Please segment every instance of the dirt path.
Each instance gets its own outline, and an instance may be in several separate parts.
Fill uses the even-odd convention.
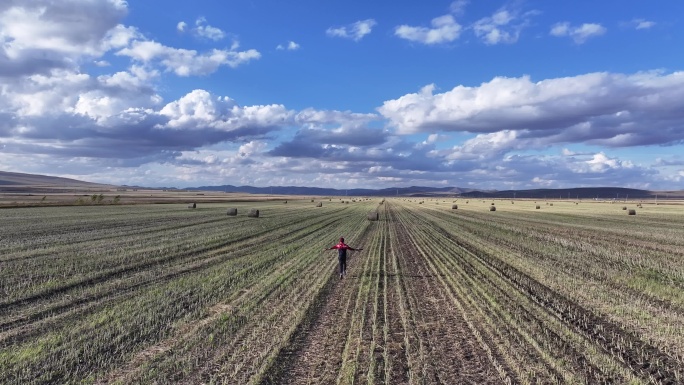
[[[348,259],[348,270],[345,279],[338,279],[336,270],[326,293],[320,306],[309,325],[305,325],[297,334],[289,349],[281,353],[280,359],[284,361],[280,372],[263,382],[273,384],[331,384],[336,382],[342,362],[343,353],[347,343],[349,327],[352,321],[352,315],[359,289],[359,278],[369,263],[369,253],[353,253]],[[367,235],[358,242],[363,245],[370,236]]]
[[[350,383],[403,384],[494,384],[504,383],[478,340],[467,325],[463,315],[453,303],[447,288],[436,278],[436,274],[405,225],[393,215],[391,209],[383,209],[387,221],[380,220],[374,234],[369,234],[362,243],[372,243],[374,251],[357,255],[350,264],[349,274],[345,279],[332,281],[329,290],[309,325],[303,327],[286,352],[281,353],[282,365],[277,375],[269,377],[263,384],[343,384]]]
[[[409,300],[410,311],[415,319],[416,333],[420,339],[420,347],[414,367],[421,379],[418,383],[441,384],[498,384],[503,383],[495,367],[488,357],[487,353],[467,324],[465,316],[448,295],[448,288],[443,285],[438,278],[439,272],[430,266],[427,256],[416,243],[416,234],[412,234],[406,225],[397,218],[392,218],[397,228],[398,256],[400,269]]]

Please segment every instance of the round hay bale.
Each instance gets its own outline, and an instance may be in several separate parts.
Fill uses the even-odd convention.
[[[636,215],[636,211],[635,209],[632,209],[628,210],[628,215]]]
[[[314,199],[311,199],[311,203],[315,202],[314,201]]]
[[[536,209],[540,209],[540,205],[536,205]]]
[[[553,206],[553,203],[548,204],[551,206]]]
[[[492,201],[491,206],[494,206],[496,204],[493,202]]]
[[[284,204],[287,204],[289,202],[286,200],[285,199]]]
[[[452,204],[452,209],[458,209],[458,206],[454,204],[453,206]]]
[[[238,211],[237,208],[229,208],[227,211],[227,215],[230,216],[236,216]]]
[[[322,205],[323,207],[322,202],[318,202],[316,206],[317,207],[322,207]]]
[[[623,205],[622,210],[627,210],[627,208],[628,207],[624,206]]]
[[[248,217],[257,218],[259,217],[259,213],[260,214],[258,209],[250,209],[250,210],[247,215]]]
[[[379,213],[376,211],[372,211],[368,213],[368,220],[373,221],[378,221],[379,219]]]
[[[188,205],[188,208],[193,209],[197,208],[196,207],[196,203],[192,203]]]
[[[496,211],[496,207],[494,206],[490,206],[489,211]]]

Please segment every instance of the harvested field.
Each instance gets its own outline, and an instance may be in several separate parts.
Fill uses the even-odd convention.
[[[684,384],[684,206],[644,204],[637,216],[626,216],[621,206],[599,203],[558,202],[544,211],[533,201],[519,200],[492,216],[489,202],[475,201],[454,210],[448,205],[430,205],[393,198],[361,200],[352,205],[330,205],[313,210],[308,199],[259,202],[259,221],[240,215],[226,219],[228,208],[247,213],[256,202],[205,203],[190,211],[186,204],[12,208],[0,210],[0,380],[1,384],[151,384],[155,383],[296,384],[600,384]],[[365,250],[349,253],[347,276],[338,278],[336,251],[322,252],[342,235],[351,246]],[[383,220],[368,221],[371,210]]]

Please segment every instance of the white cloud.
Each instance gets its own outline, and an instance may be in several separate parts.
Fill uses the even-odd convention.
[[[440,141],[448,139],[448,136],[439,134],[431,134],[429,135],[428,135],[427,139],[420,144],[425,145],[429,145],[437,143]]]
[[[477,87],[458,86],[444,93],[434,94],[434,85],[424,87],[420,92],[406,95],[394,100],[387,101],[377,110],[384,116],[403,134],[422,132],[432,133],[436,130],[489,133],[505,130],[517,130],[529,137],[542,138],[548,143],[582,142],[612,146],[631,146],[649,144],[675,143],[684,139],[684,133],[680,128],[684,122],[684,72],[665,74],[658,72],[645,72],[631,75],[598,73],[532,82],[529,77],[513,78],[498,77]]]
[[[371,121],[381,118],[376,114],[355,113],[350,111],[324,110],[318,110],[310,108],[307,108],[296,114],[295,119],[296,123],[308,127],[318,127],[332,125],[337,125],[345,127],[356,127],[364,125]]]
[[[157,42],[151,41],[135,41],[130,46],[119,51],[115,54],[123,56],[127,56],[147,64],[154,61],[158,61],[167,71],[171,71],[179,76],[206,75],[215,72],[220,66],[225,65],[234,68],[249,61],[259,59],[262,55],[257,51],[253,49],[245,51],[237,51],[221,50],[215,49],[203,54],[201,54],[194,50],[178,49],[165,46]]]
[[[168,118],[168,123],[160,128],[183,129],[203,129],[208,127],[213,129],[231,131],[248,127],[271,127],[283,125],[291,120],[293,113],[281,105],[263,105],[240,107],[231,99],[227,97],[215,97],[205,90],[194,90],[178,100],[167,104],[160,110],[160,114]]]
[[[552,26],[550,33],[552,36],[563,37],[571,37],[576,44],[582,44],[590,38],[602,35],[606,33],[607,29],[600,24],[588,23],[583,24],[580,26],[572,26],[566,22],[558,23]]]
[[[118,30],[117,25],[127,13],[126,3],[114,0],[106,1],[75,0],[55,2],[37,1],[11,2],[0,7],[0,76],[17,76],[44,73],[60,68],[77,68],[80,59],[85,56],[96,58],[100,56],[109,48],[107,43],[114,43],[113,39],[108,38],[108,34]]]
[[[531,16],[536,15],[536,11],[527,12],[522,14],[519,11],[502,8],[497,11],[490,17],[486,17],[479,20],[473,24],[472,28],[476,36],[482,40],[487,44],[493,45],[501,43],[515,43],[519,38],[521,31],[529,24]]]
[[[239,156],[243,157],[247,157],[264,152],[268,145],[265,141],[251,141],[245,144],[244,144],[239,147],[238,152]]]
[[[373,19],[365,19],[367,20],[358,21],[354,23],[344,26],[338,27],[331,27],[326,30],[326,35],[333,37],[339,37],[351,39],[355,41],[359,41],[365,36],[371,33],[373,27],[378,23]]]
[[[181,22],[178,22],[176,27],[177,31],[181,32],[185,32],[187,28],[187,23],[183,21],[179,21]]]
[[[286,45],[279,44],[276,48],[278,50],[288,50],[292,51],[297,50],[300,48],[300,45],[293,41],[289,41]]]
[[[648,29],[649,29],[656,25],[656,23],[652,21],[648,21],[643,19],[635,19],[631,22],[637,30]]]
[[[480,134],[473,138],[465,141],[462,145],[456,146],[452,149],[444,152],[447,160],[474,160],[483,161],[487,160],[498,159],[504,154],[514,149],[521,147],[518,137],[518,133],[514,131],[506,130],[488,134]]]
[[[197,26],[193,30],[198,36],[212,40],[217,41],[222,39],[226,36],[225,32],[220,29],[206,24],[206,18],[201,17],[196,20],[195,25]]]
[[[542,179],[542,178],[536,176],[532,179],[532,183],[533,183],[540,186],[547,187],[553,187],[556,182],[555,180]]]
[[[395,28],[395,35],[406,40],[417,42],[430,45],[451,42],[457,39],[460,35],[462,29],[461,25],[457,23],[452,15],[443,15],[432,20],[431,23],[432,28],[402,25]]]
[[[635,166],[629,161],[624,161],[614,158],[608,157],[604,152],[600,152],[593,155],[590,159],[574,164],[574,171],[578,173],[586,173],[590,172],[595,173],[602,173],[611,172],[620,169],[633,169]]]
[[[465,7],[468,5],[469,1],[467,0],[454,0],[450,5],[450,12],[455,15],[461,15],[464,11]]]

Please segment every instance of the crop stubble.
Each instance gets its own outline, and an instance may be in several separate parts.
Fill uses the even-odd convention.
[[[220,205],[188,210],[183,206],[108,209],[104,218],[93,209],[42,208],[32,212],[4,211],[13,225],[0,229],[0,273],[3,295],[0,306],[0,382],[9,384],[76,383],[135,383],[387,384],[587,383],[674,384],[682,381],[684,343],[681,338],[684,297],[676,291],[684,287],[682,220],[677,216],[639,215],[631,222],[597,213],[573,213],[558,204],[541,212],[523,202],[491,214],[477,202],[452,211],[445,205],[420,205],[395,198],[380,203],[365,201],[314,209],[294,200],[287,204],[262,203],[263,218],[249,219],[242,216],[226,218]],[[364,252],[350,254],[348,276],[338,279],[335,255],[320,252],[341,235]],[[369,208],[380,212],[380,221],[370,222],[364,217]]]

